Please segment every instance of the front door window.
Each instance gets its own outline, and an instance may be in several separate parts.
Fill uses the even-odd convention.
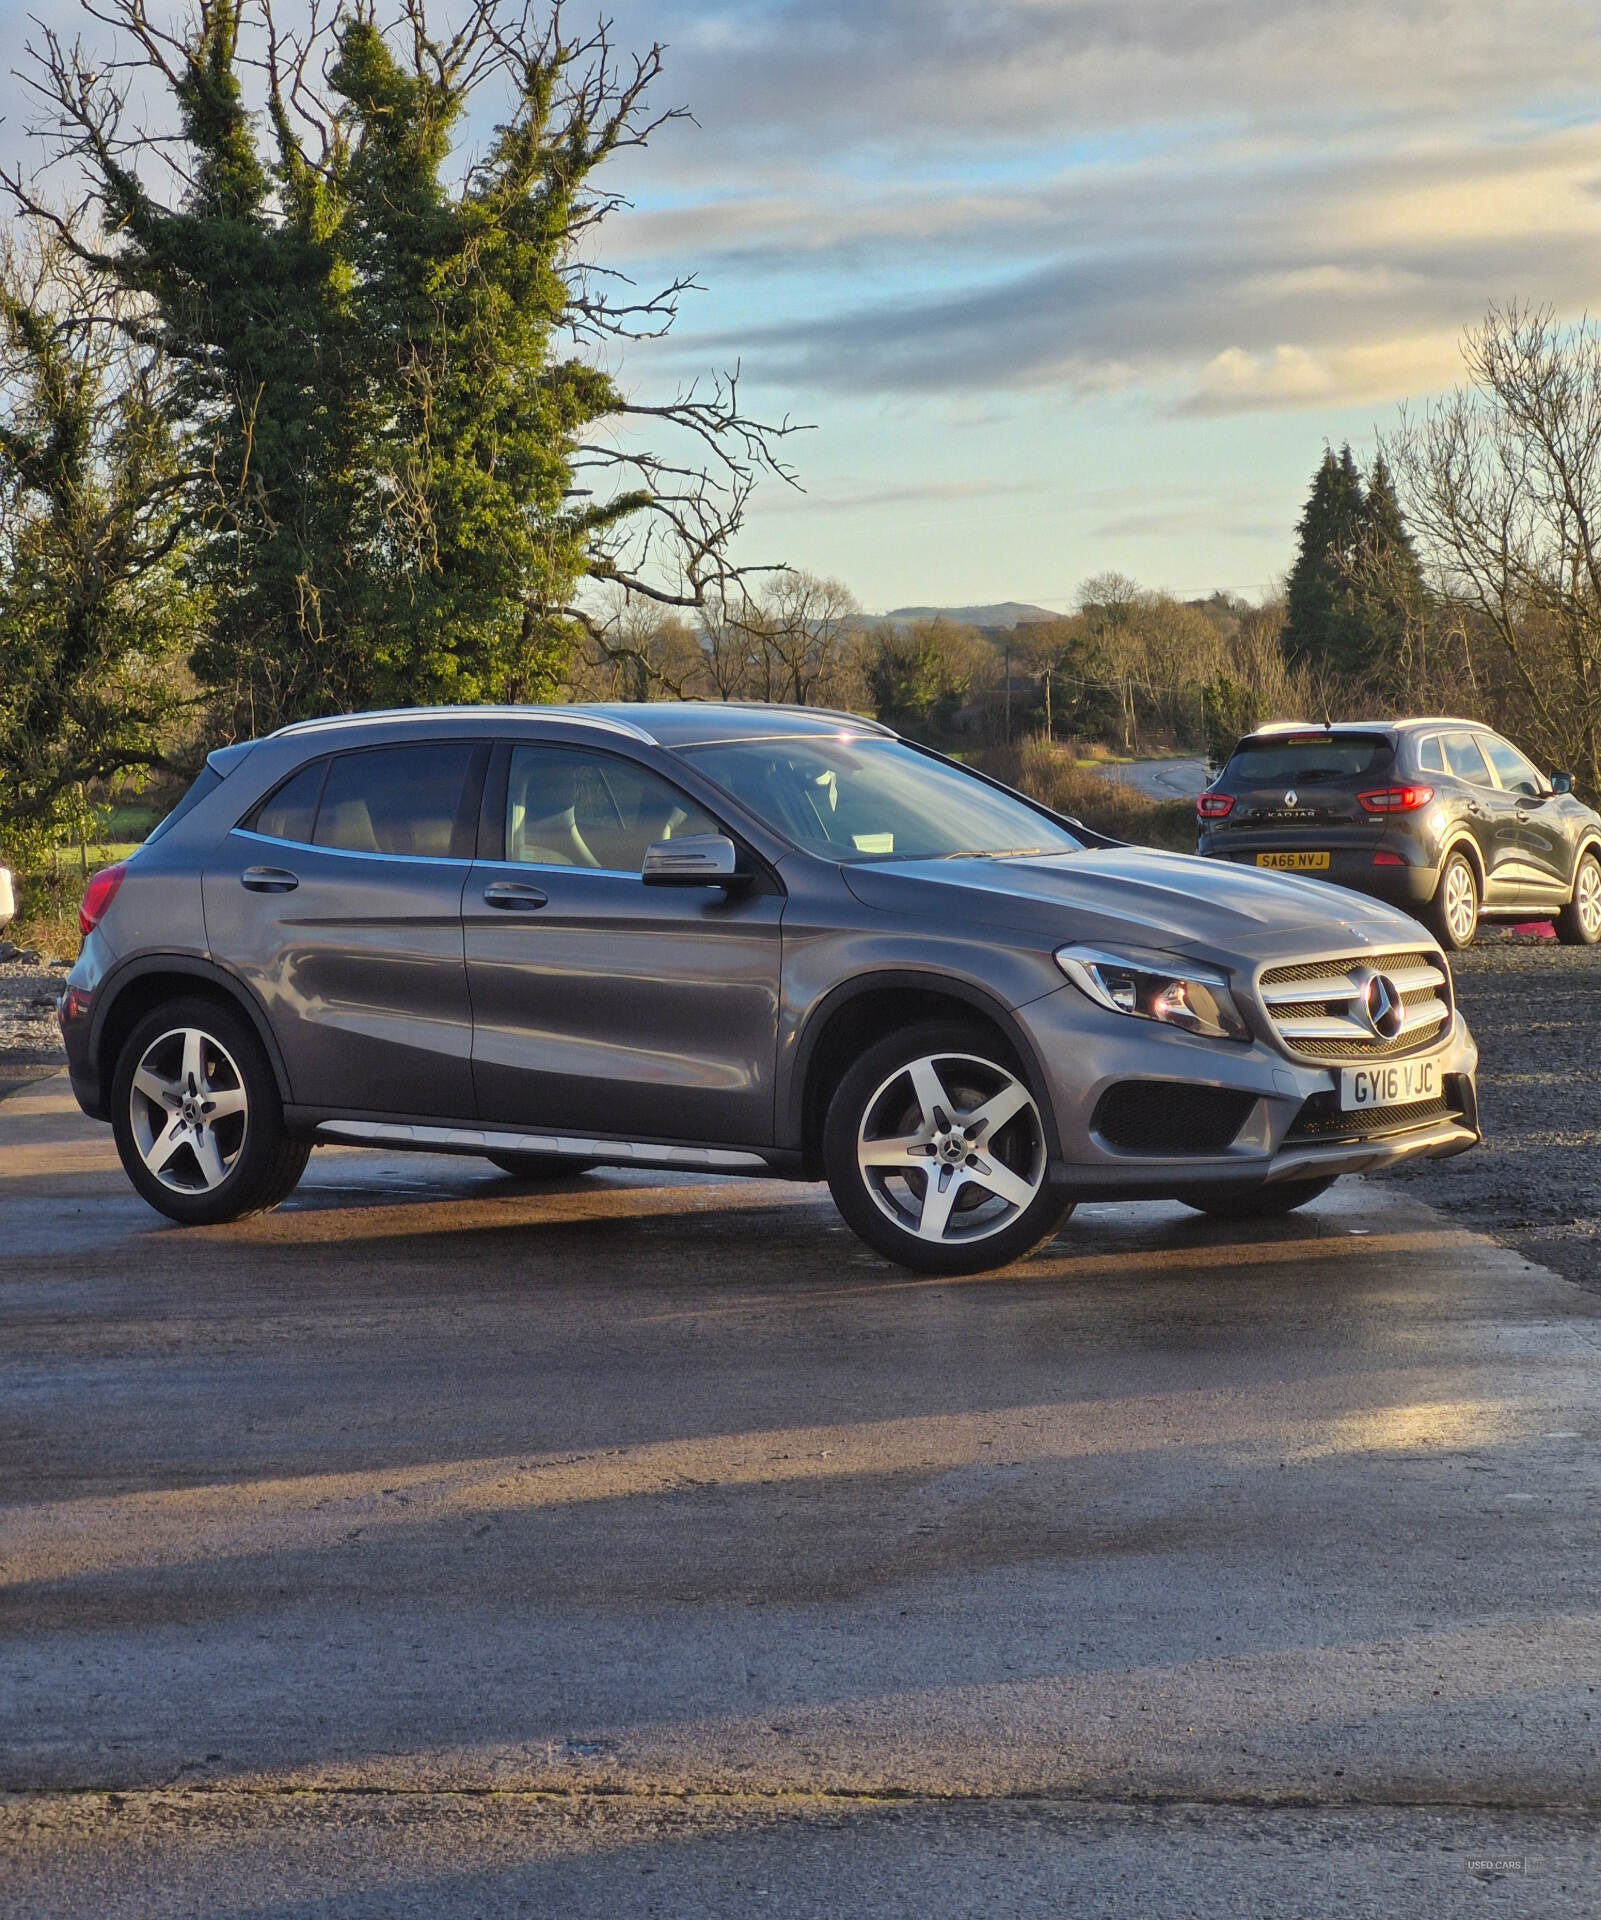
[[[649,846],[676,837],[719,832],[719,825],[692,800],[648,768],[604,754],[547,746],[514,747],[508,772],[505,823],[505,860],[513,863],[639,874]]]

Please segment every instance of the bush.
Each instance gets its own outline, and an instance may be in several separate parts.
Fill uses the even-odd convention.
[[[994,748],[973,756],[972,764],[1057,811],[1079,819],[1093,830],[1137,844],[1190,853],[1196,850],[1196,825],[1193,805],[1185,801],[1155,801],[1114,778],[1076,765],[1071,755],[1041,736],[1033,736],[1013,746]]]

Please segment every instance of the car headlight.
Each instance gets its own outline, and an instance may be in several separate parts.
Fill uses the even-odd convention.
[[[1096,1003],[1107,1010],[1155,1021],[1199,1036],[1249,1042],[1251,1033],[1231,996],[1226,976],[1220,971],[1185,962],[1173,962],[1160,955],[1115,954],[1075,945],[1056,950],[1055,960],[1069,980]]]

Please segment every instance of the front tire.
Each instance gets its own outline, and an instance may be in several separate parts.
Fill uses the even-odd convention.
[[[1462,951],[1472,944],[1477,926],[1480,904],[1477,874],[1471,861],[1458,849],[1448,856],[1426,916],[1431,929],[1449,952]]]
[[[1214,1191],[1194,1190],[1177,1195],[1182,1204],[1210,1217],[1226,1221],[1243,1221],[1278,1217],[1289,1213],[1317,1198],[1332,1186],[1336,1176],[1312,1180],[1266,1184],[1230,1191],[1226,1189]]]
[[[1073,1209],[1049,1185],[1048,1142],[1039,1103],[1019,1062],[987,1031],[954,1023],[932,1022],[898,1032],[871,1048],[845,1073],[831,1099],[824,1126],[823,1159],[830,1190],[845,1221],[863,1241],[893,1261],[919,1272],[956,1276],[1005,1266],[1050,1236]]]
[[[1562,944],[1592,946],[1601,940],[1601,862],[1594,851],[1586,851],[1580,859],[1571,900],[1555,917],[1554,924],[1558,939]]]
[[[120,1051],[113,1078],[112,1125],[118,1152],[132,1185],[150,1205],[181,1225],[216,1225],[276,1207],[295,1189],[309,1157],[310,1145],[287,1135],[276,1081],[258,1036],[243,1017],[216,1001],[195,999],[167,1002],[138,1021]]]

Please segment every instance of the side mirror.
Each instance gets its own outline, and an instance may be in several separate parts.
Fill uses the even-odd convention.
[[[744,878],[738,871],[738,856],[734,843],[723,834],[700,834],[655,843],[646,850],[640,876],[645,885],[685,887],[734,886]]]
[[[1560,772],[1551,774],[1550,784],[1553,794],[1567,794],[1573,791],[1573,779],[1571,774]]]

